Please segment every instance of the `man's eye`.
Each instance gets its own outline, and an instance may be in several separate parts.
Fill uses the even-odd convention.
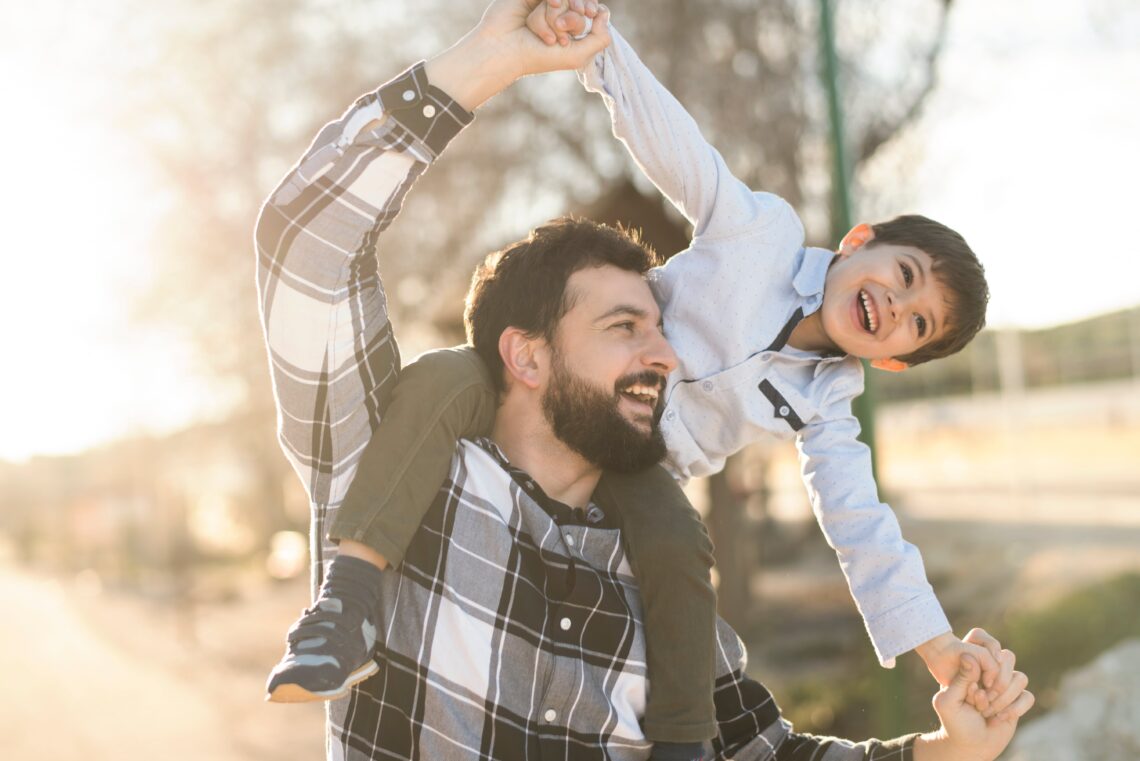
[[[926,320],[923,316],[919,315],[915,317],[918,330],[918,334],[920,338],[925,337],[926,334],[927,324]]]
[[[900,266],[902,271],[904,282],[906,287],[910,287],[914,279],[912,270],[909,265],[902,263]]]
[[[634,331],[635,327],[634,323],[629,321],[614,324],[612,327],[630,332]]]

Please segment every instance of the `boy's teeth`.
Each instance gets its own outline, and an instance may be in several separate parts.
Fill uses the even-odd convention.
[[[862,289],[859,294],[861,303],[865,317],[865,327],[873,333],[877,331],[877,320],[871,308],[868,294]]]

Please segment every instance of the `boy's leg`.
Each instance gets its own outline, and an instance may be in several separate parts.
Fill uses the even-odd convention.
[[[713,701],[714,680],[716,599],[709,575],[713,564],[712,545],[703,523],[678,484],[659,466],[631,475],[604,474],[596,494],[601,507],[617,513],[643,600],[650,691],[644,726],[647,737],[655,742],[686,743],[702,742],[718,734]]]
[[[495,411],[495,396],[485,369],[472,349],[432,351],[404,369],[381,409],[383,418],[357,466],[357,472],[329,530],[329,538],[341,544],[341,553],[334,558],[313,606],[307,609],[289,631],[286,655],[271,673],[267,685],[268,699],[279,703],[334,699],[347,693],[348,688],[378,671],[372,656],[378,619],[381,572],[388,564],[399,565],[412,537],[445,479],[458,437],[488,434]]]

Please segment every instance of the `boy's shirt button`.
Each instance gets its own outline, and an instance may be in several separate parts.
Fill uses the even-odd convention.
[[[782,405],[779,409],[779,416],[787,416],[790,412],[790,408],[786,405]]]

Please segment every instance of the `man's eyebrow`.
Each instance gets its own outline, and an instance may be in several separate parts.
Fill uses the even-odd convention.
[[[615,306],[596,318],[595,322],[600,322],[618,316],[630,316],[643,319],[649,317],[649,312],[641,307],[625,304],[620,304]]]

